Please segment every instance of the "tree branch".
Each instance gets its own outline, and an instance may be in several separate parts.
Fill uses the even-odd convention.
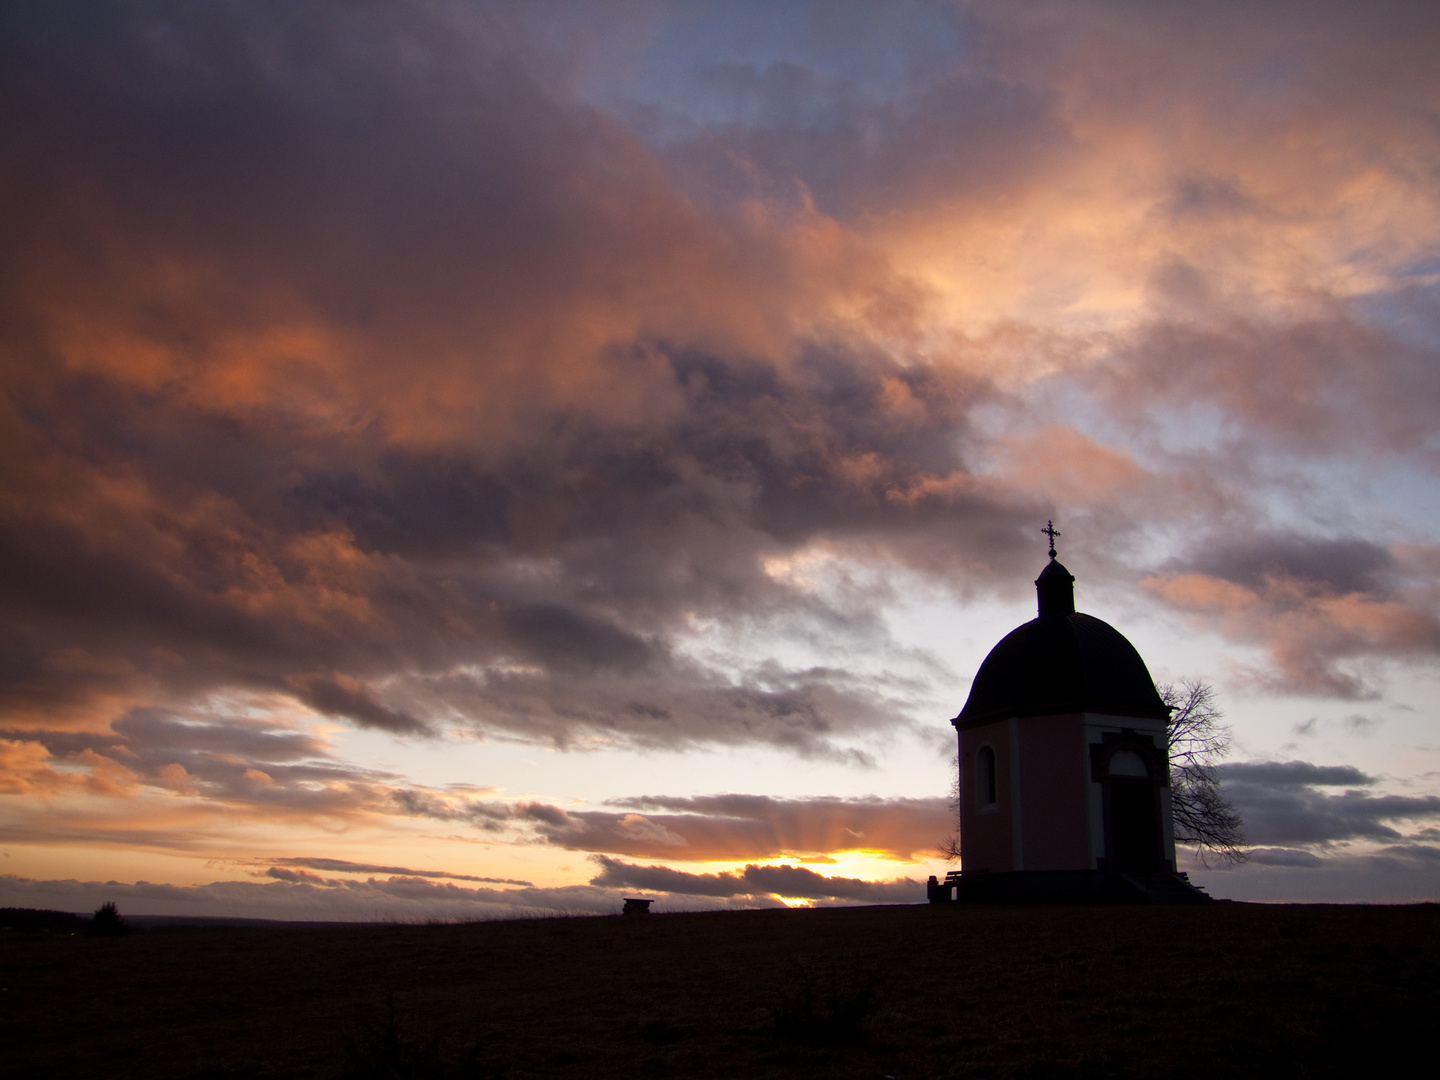
[[[1230,752],[1232,736],[1215,701],[1214,688],[1196,680],[1183,680],[1179,685],[1165,684],[1156,687],[1162,698],[1174,711],[1167,727],[1171,776],[1172,811],[1176,843],[1194,845],[1201,864],[1209,867],[1212,856],[1235,865],[1248,860],[1241,815],[1224,796],[1215,764]]]

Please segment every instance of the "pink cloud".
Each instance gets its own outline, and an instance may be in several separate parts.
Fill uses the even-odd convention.
[[[1344,668],[1345,661],[1363,658],[1425,657],[1440,654],[1440,619],[1421,602],[1366,592],[1335,592],[1317,583],[1291,577],[1266,575],[1253,587],[1202,573],[1149,576],[1141,585],[1171,605],[1206,618],[1231,638],[1265,645],[1274,667],[1269,679],[1276,687],[1294,692],[1356,697],[1372,693],[1360,677]]]

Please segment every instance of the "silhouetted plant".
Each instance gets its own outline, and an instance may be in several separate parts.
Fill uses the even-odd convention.
[[[958,861],[961,856],[961,843],[958,825],[961,815],[958,751],[951,763],[951,782],[947,805],[950,814],[957,827],[937,843],[937,848],[941,856],[948,862]]]
[[[1211,686],[1195,680],[1183,680],[1178,684],[1160,684],[1156,690],[1173,712],[1168,724],[1171,798],[1175,841],[1195,847],[1200,864],[1208,866],[1210,857],[1216,856],[1235,865],[1248,859],[1241,815],[1223,794],[1216,766],[1230,751],[1231,737]]]
[[[350,1033],[343,1034],[341,1040],[347,1066],[339,1074],[340,1080],[486,1080],[499,1074],[479,1062],[482,1043],[479,1038],[446,1040],[438,1028],[425,1039],[407,1032],[391,996],[381,1017],[360,1016]]]
[[[130,932],[131,926],[119,913],[115,902],[107,902],[95,911],[88,925],[88,933],[93,936],[119,937]]]
[[[776,1031],[782,1035],[820,1043],[835,1044],[856,1042],[863,1038],[864,1021],[880,1007],[882,986],[879,976],[852,958],[843,962],[833,958],[817,972],[798,960],[793,962],[794,975],[771,1010]]]

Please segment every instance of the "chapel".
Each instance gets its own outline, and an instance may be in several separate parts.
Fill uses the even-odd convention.
[[[963,709],[950,721],[958,735],[961,867],[942,882],[931,876],[928,887],[930,902],[1079,900],[1154,903],[1208,902],[1210,898],[1177,872],[1169,784],[1167,725],[1170,713],[1137,650],[1120,632],[1098,618],[1075,611],[1074,576],[1056,559],[1054,523],[1047,523],[1049,561],[1036,580],[1038,616],[1004,636],[980,665]]]

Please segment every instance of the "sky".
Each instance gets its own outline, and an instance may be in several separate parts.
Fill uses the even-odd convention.
[[[1221,775],[1253,850],[1243,867],[1181,863],[1213,895],[1252,901],[1440,900],[1440,11],[1427,2],[683,3],[136,3],[0,6],[0,718],[0,906],[302,919],[460,919],[617,910],[622,895],[656,896],[656,910],[921,901],[949,823],[955,716],[989,647],[1029,617],[1053,519],[1081,609],[1121,629],[1159,680],[1210,683],[1235,740]]]

